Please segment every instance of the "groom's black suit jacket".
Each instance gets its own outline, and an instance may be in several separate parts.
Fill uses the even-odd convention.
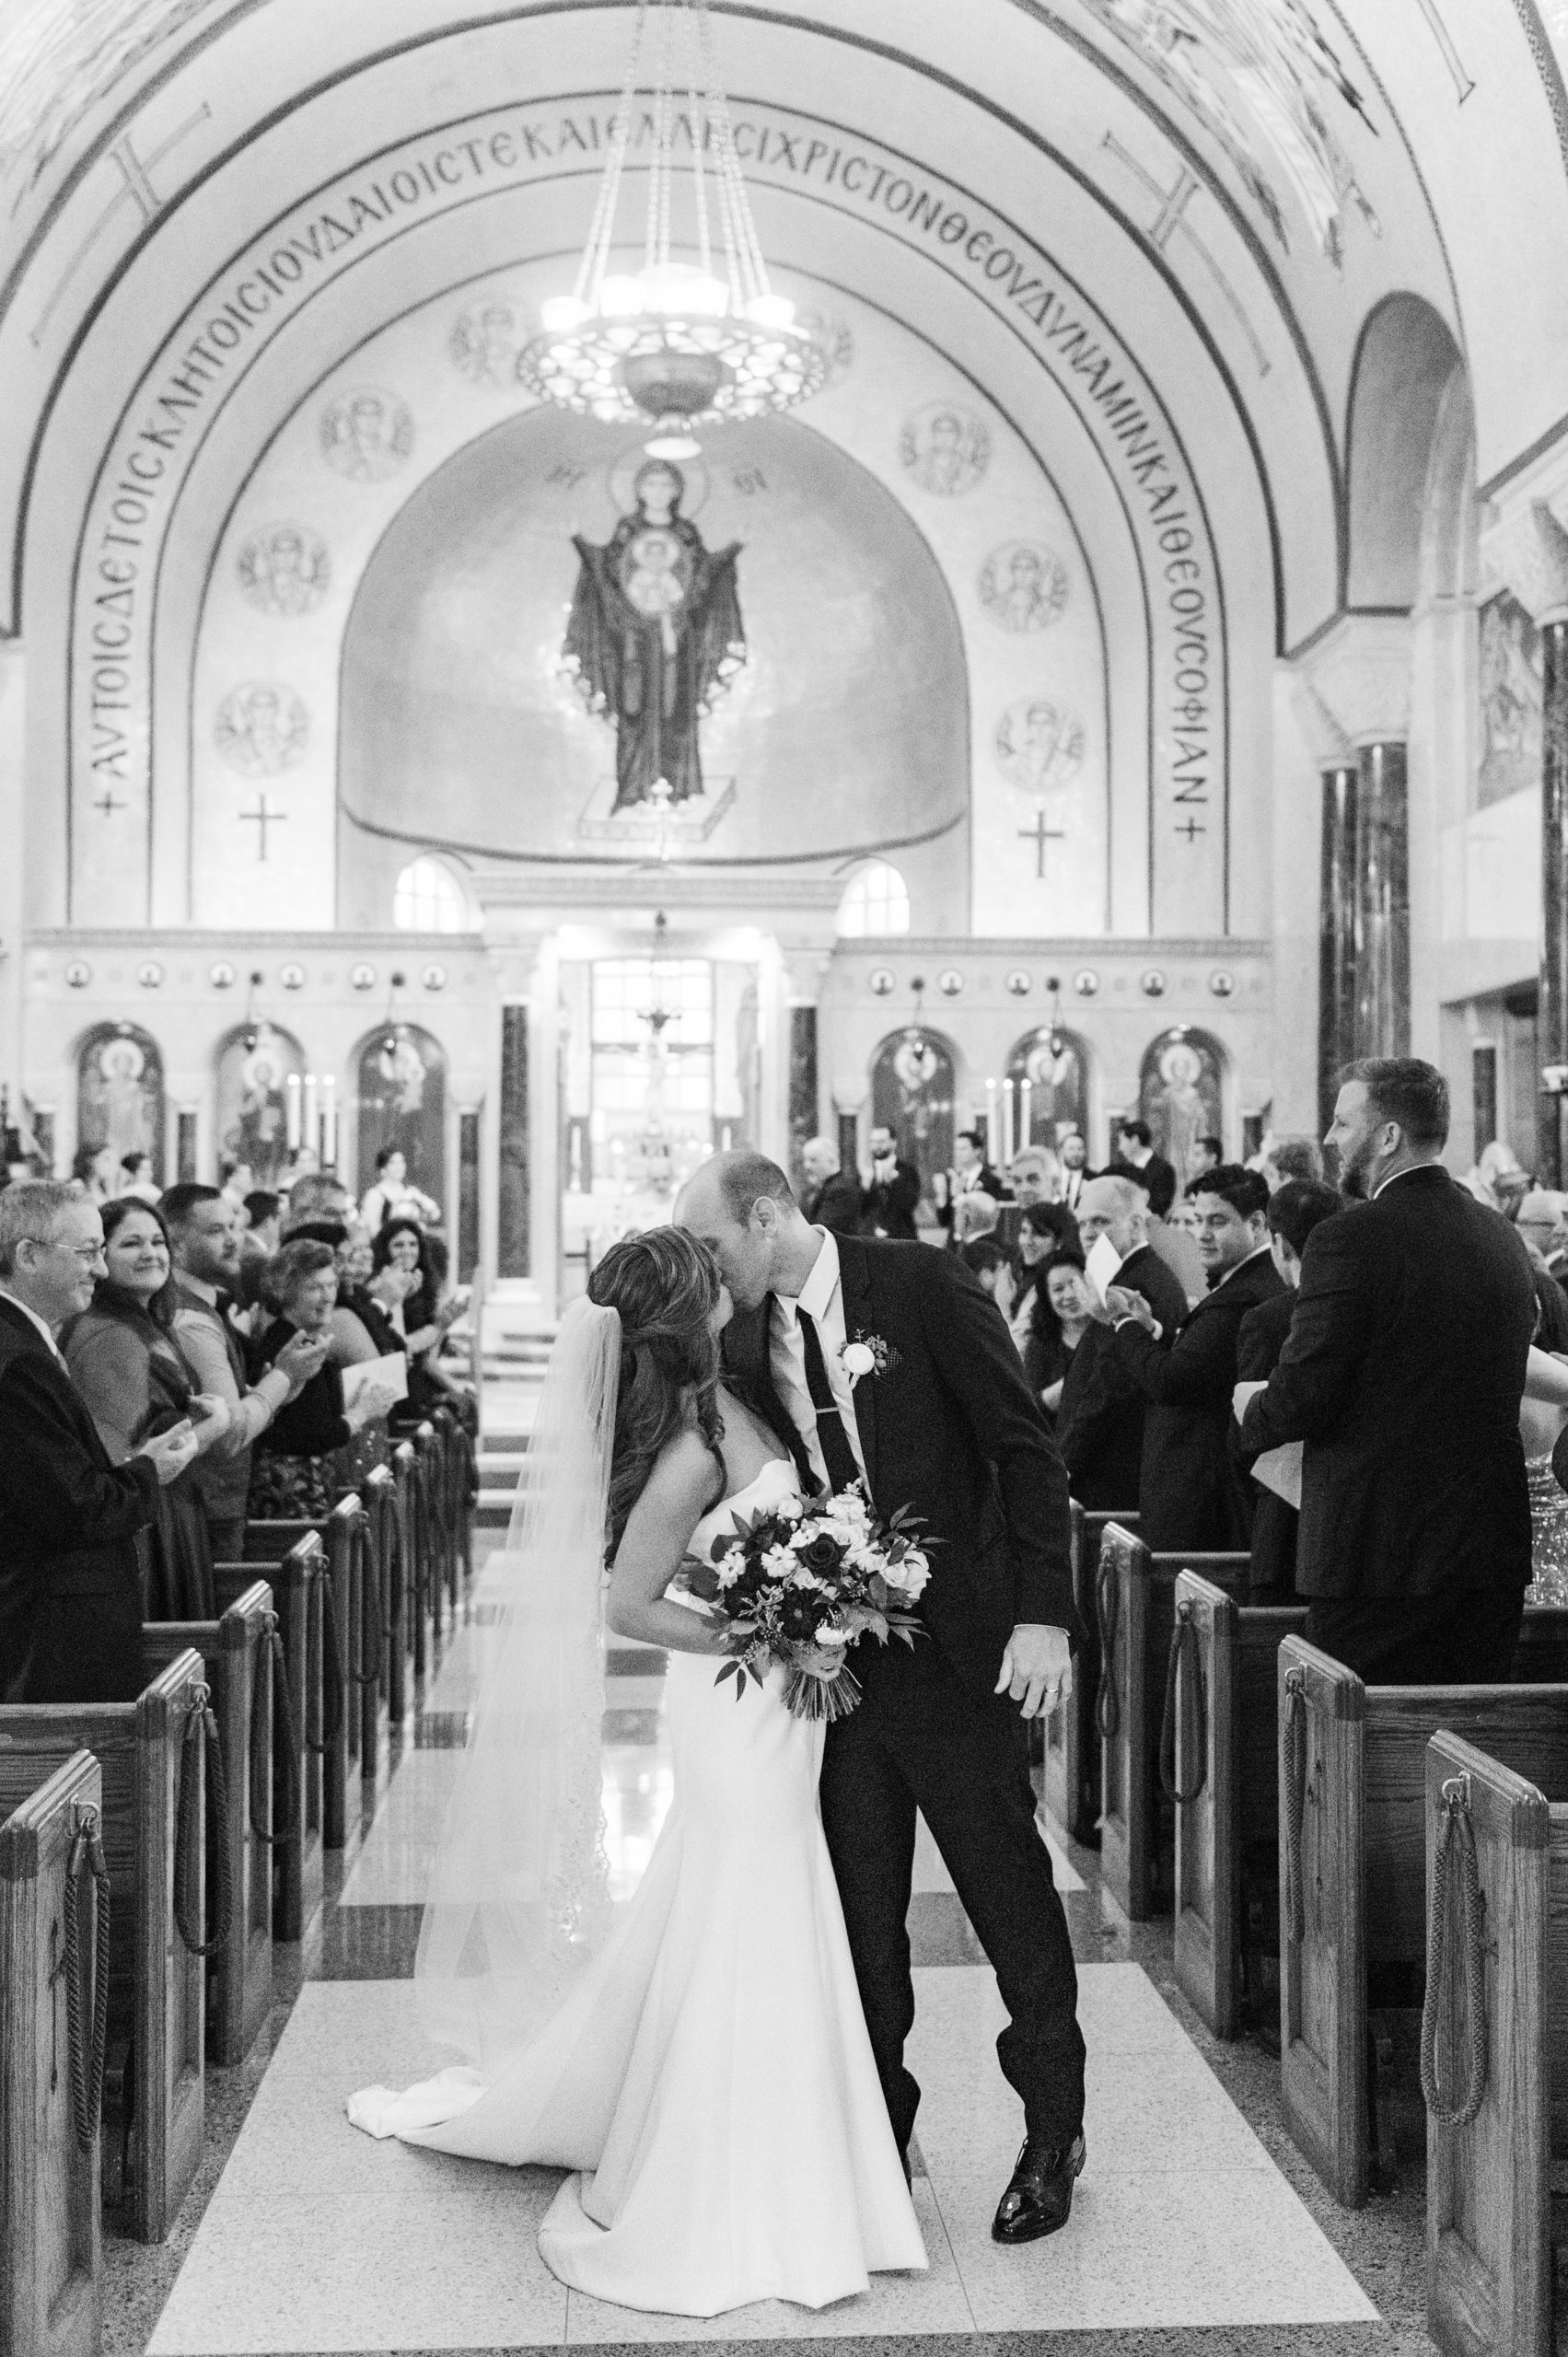
[[[990,1296],[958,1257],[925,1246],[841,1237],[837,1240],[847,1336],[878,1338],[889,1347],[888,1371],[861,1378],[854,1392],[855,1417],[873,1503],[883,1515],[912,1506],[942,1544],[932,1554],[932,1577],[919,1608],[935,1642],[971,1689],[990,1695],[1011,1630],[1020,1622],[1062,1626],[1076,1646],[1083,1633],[1073,1601],[1067,1477],[1005,1324]],[[737,1313],[724,1335],[726,1372],[736,1389],[786,1438],[792,1422],[772,1384],[770,1350],[772,1295],[758,1311]],[[874,1672],[875,1647],[864,1646],[854,1666]]]

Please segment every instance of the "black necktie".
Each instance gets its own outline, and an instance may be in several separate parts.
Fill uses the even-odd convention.
[[[817,1432],[830,1490],[836,1493],[860,1481],[860,1474],[840,1411],[830,1385],[819,1338],[813,1318],[801,1309],[796,1311],[803,1342],[807,1387],[816,1414]]]

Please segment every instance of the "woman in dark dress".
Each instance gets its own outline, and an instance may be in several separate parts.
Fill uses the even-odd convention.
[[[1066,1247],[1053,1254],[1034,1291],[1030,1329],[1024,1351],[1026,1372],[1049,1418],[1053,1419],[1061,1401],[1063,1383],[1075,1352],[1092,1320],[1087,1283],[1082,1255]]]
[[[203,1399],[170,1330],[175,1305],[168,1233],[160,1211],[139,1198],[124,1195],[102,1205],[107,1274],[96,1286],[92,1306],[63,1329],[60,1347],[112,1462],[122,1464],[148,1437],[190,1419],[205,1446],[226,1430],[227,1413],[219,1402]],[[151,1620],[206,1620],[215,1617],[212,1561],[205,1516],[192,1468],[158,1492],[158,1517],[146,1535],[145,1618]]]
[[[252,1519],[320,1520],[354,1484],[358,1466],[355,1441],[366,1426],[386,1417],[394,1401],[387,1386],[369,1382],[345,1410],[342,1370],[329,1359],[295,1399],[285,1405],[260,1436],[253,1451],[248,1513]],[[274,1313],[259,1346],[261,1364],[270,1365],[295,1332],[319,1333],[328,1329],[339,1287],[333,1247],[308,1237],[289,1240],[268,1267],[262,1303]]]
[[[475,1405],[468,1389],[440,1364],[439,1349],[447,1330],[465,1309],[467,1295],[456,1292],[442,1305],[428,1237],[418,1221],[404,1214],[389,1219],[373,1239],[373,1272],[366,1288],[399,1337],[398,1346],[408,1352],[410,1408],[423,1418],[443,1404],[453,1409],[473,1431],[478,1427]]]

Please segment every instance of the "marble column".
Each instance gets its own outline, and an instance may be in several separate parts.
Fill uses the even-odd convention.
[[[530,1176],[529,1004],[514,1001],[503,1005],[498,1167],[498,1275],[503,1278],[528,1277],[531,1269]]]
[[[24,1084],[23,1003],[24,840],[24,789],[26,663],[21,640],[0,640],[0,840],[6,844],[6,855],[0,859],[0,1077],[8,1088],[15,1120],[20,1120]]]
[[[1408,776],[1407,747],[1402,740],[1386,739],[1363,744],[1359,749],[1355,823],[1356,935],[1355,951],[1355,1054],[1369,1057],[1405,1056],[1410,1051],[1410,905]]]
[[[1538,1063],[1541,1068],[1568,1065],[1568,617],[1558,616],[1542,623],[1540,633],[1543,663],[1542,822],[1542,946],[1538,1004]],[[1554,1189],[1563,1186],[1562,1094],[1542,1090],[1538,1095],[1538,1173],[1542,1183]]]
[[[799,1155],[807,1143],[818,1134],[819,1109],[818,1014],[817,1005],[796,1004],[789,1007],[790,1048],[788,1120],[789,1138],[789,1175],[797,1187],[804,1183]]]
[[[1319,912],[1318,1075],[1318,1131],[1328,1128],[1337,1094],[1338,1072],[1354,1053],[1355,960],[1355,841],[1357,769],[1346,761],[1323,771]]]

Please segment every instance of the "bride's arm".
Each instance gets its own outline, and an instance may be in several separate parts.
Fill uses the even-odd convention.
[[[620,1637],[668,1650],[721,1655],[726,1649],[722,1627],[686,1607],[666,1600],[666,1591],[685,1558],[691,1538],[702,1515],[712,1506],[718,1476],[714,1457],[699,1435],[687,1432],[663,1451],[632,1511],[615,1557],[605,1615],[610,1631]]]
[[[1527,1400],[1543,1402],[1561,1407],[1568,1407],[1568,1364],[1563,1358],[1542,1351],[1531,1345],[1524,1397]]]

